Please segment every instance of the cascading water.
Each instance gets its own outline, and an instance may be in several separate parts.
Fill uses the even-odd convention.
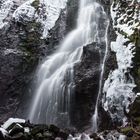
[[[103,58],[103,62],[101,62],[101,71],[99,83],[99,87],[97,99],[96,101],[94,114],[92,118],[93,124],[93,131],[96,132],[97,132],[98,128],[98,106],[101,93],[102,93],[103,79],[105,66],[105,62],[108,54],[108,37],[107,36],[108,34],[109,20],[106,20],[106,22],[107,26],[105,27],[107,27],[106,30],[105,36],[106,46],[105,54]]]
[[[74,74],[74,65],[76,65],[76,63],[80,62],[83,51],[83,47],[94,42],[95,42],[100,45],[101,39],[100,37],[99,39],[98,25],[101,13],[102,14],[104,14],[103,8],[97,3],[92,0],[81,0],[80,3],[78,15],[77,25],[75,29],[69,33],[66,37],[60,44],[58,47],[59,49],[54,52],[51,56],[47,57],[43,64],[40,67],[37,75],[38,79],[38,82],[36,91],[30,111],[29,118],[31,122],[38,123],[43,123],[52,124],[58,125],[64,123],[65,126],[69,124],[70,120],[69,116],[70,112],[70,104],[72,96],[74,93],[74,82],[73,78]]]

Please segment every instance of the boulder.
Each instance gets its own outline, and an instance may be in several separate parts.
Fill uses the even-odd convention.
[[[9,135],[12,136],[13,136],[19,133],[24,133],[24,129],[21,125],[17,124],[10,130]]]

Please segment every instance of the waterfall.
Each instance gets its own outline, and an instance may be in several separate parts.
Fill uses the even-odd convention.
[[[74,66],[78,63],[80,62],[82,55],[83,51],[83,47],[94,42],[100,43],[102,41],[99,37],[98,28],[98,24],[100,16],[100,15],[103,11],[103,8],[97,3],[92,0],[81,0],[79,4],[79,9],[78,13],[77,24],[75,28],[69,33],[59,45],[57,50],[51,55],[46,58],[45,60],[40,66],[39,70],[37,74],[37,82],[35,95],[33,99],[33,101],[31,105],[29,116],[30,121],[36,123],[43,123],[59,125],[60,124],[69,125],[70,121],[69,114],[70,114],[71,100],[74,93]]]

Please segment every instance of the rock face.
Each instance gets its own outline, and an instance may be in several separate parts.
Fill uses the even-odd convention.
[[[20,104],[23,107],[21,104],[27,99],[30,95],[31,90],[29,85],[33,81],[34,75],[35,70],[38,64],[39,60],[42,60],[42,58],[53,51],[54,51],[55,48],[54,48],[63,37],[65,33],[66,27],[66,12],[62,11],[60,16],[55,26],[49,33],[49,37],[45,40],[41,39],[41,25],[33,20],[34,21],[25,22],[21,22],[11,21],[9,25],[6,26],[0,30],[0,66],[1,64],[0,73],[0,95],[1,99],[0,104],[0,114],[2,115],[0,118],[0,123],[1,123],[5,120],[11,116],[14,116],[18,109],[18,115],[18,116],[23,115],[20,107],[19,110],[18,108]]]
[[[13,115],[17,109],[17,107],[19,104],[21,100],[21,95],[22,95],[26,92],[27,86],[30,82],[32,79],[33,71],[37,64],[39,58],[43,52],[42,46],[38,47],[42,44],[44,44],[43,40],[40,40],[40,34],[38,29],[39,25],[36,25],[38,24],[32,22],[27,25],[23,25],[22,23],[17,23],[11,22],[11,24],[5,28],[1,29],[0,32],[0,38],[1,36],[0,45],[0,54],[1,52],[0,59],[1,68],[0,71],[0,85],[1,83],[0,90],[1,101],[0,104],[0,110],[1,114],[3,114],[1,118],[0,117],[0,122],[4,120],[9,116]],[[34,31],[31,30],[34,29]]]
[[[74,103],[73,103],[71,120],[73,125],[80,129],[81,128],[83,128],[83,126],[89,125],[90,127],[92,114],[93,113],[99,87],[99,83],[100,71],[101,71],[100,66],[100,55],[98,47],[97,49],[96,46],[98,44],[94,43],[90,45],[84,47],[82,61],[81,63],[75,66],[75,75],[74,77],[76,86],[75,89],[75,93],[73,99]]]

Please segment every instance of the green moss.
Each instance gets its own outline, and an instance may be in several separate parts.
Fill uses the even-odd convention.
[[[136,44],[137,47],[140,43],[140,34],[138,29],[136,28],[134,32],[131,36],[128,36],[128,37],[132,42]]]
[[[121,133],[122,133],[126,135],[130,132],[132,132],[133,131],[131,127],[126,127],[121,129]]]
[[[140,68],[138,68],[138,73],[137,71],[139,78],[140,76]]]
[[[140,125],[140,117],[136,117],[135,116],[134,121],[137,122],[138,125]]]
[[[30,22],[28,24],[23,26],[23,30],[25,30],[25,34],[23,38],[21,36],[21,40],[20,47],[23,51],[25,51],[26,54],[30,57],[34,55],[36,55],[38,48],[40,45],[41,41],[40,37],[41,35],[40,31],[41,27],[40,23],[37,23],[34,21]]]
[[[31,5],[32,6],[36,9],[38,9],[40,1],[39,3],[39,0],[35,0]]]
[[[41,38],[40,40],[41,34],[41,24],[34,21],[30,22],[27,22],[29,23],[25,25],[21,24],[22,29],[20,34],[20,30],[19,32],[19,36],[20,42],[19,46],[22,51],[23,52],[25,53],[24,60],[27,63],[33,65],[39,60],[37,60],[38,58],[38,54],[40,50],[40,48],[39,47],[42,42]]]

